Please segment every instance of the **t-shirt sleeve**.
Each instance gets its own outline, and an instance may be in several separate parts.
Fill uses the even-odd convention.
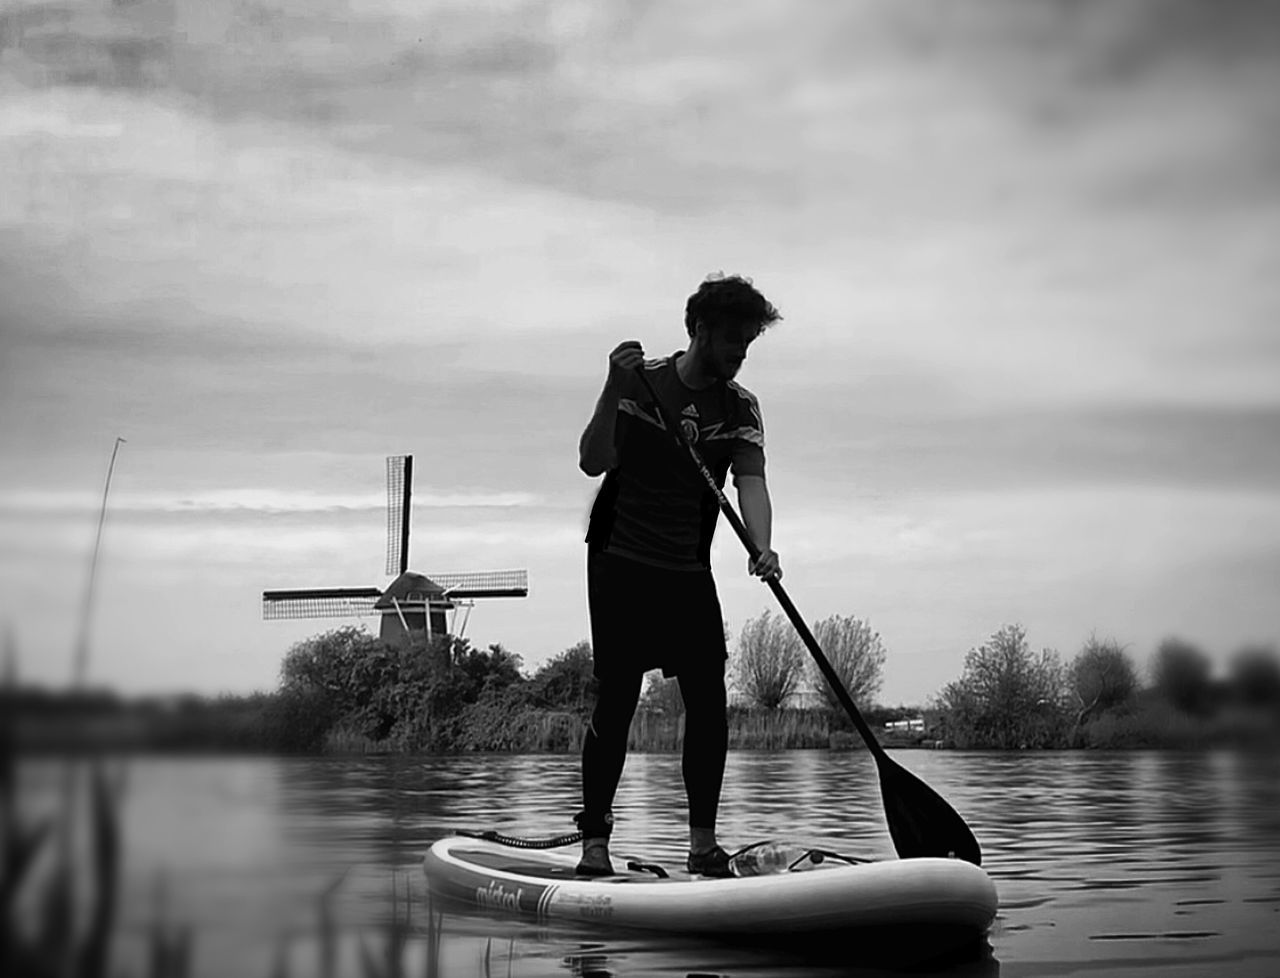
[[[741,400],[737,413],[735,429],[731,452],[731,464],[735,485],[742,476],[765,476],[764,438],[763,423],[758,401],[752,395],[746,394]]]

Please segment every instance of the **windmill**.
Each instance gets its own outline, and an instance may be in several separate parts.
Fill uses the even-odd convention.
[[[398,647],[429,643],[431,638],[447,633],[446,614],[463,607],[466,611],[459,634],[463,632],[476,599],[528,596],[527,570],[433,574],[429,577],[408,570],[413,456],[387,457],[387,575],[398,575],[383,591],[375,587],[265,590],[262,595],[264,619],[291,619],[380,615],[380,639]]]

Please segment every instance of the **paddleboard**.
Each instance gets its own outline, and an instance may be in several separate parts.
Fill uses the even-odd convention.
[[[424,870],[434,897],[465,910],[533,920],[739,940],[791,942],[872,935],[936,939],[939,947],[983,935],[997,914],[996,886],[981,868],[961,860],[934,857],[864,862],[800,847],[802,858],[762,875],[720,879],[698,877],[614,851],[615,875],[595,878],[575,875],[578,847],[547,850],[519,848],[480,838],[453,835],[433,843],[424,859]]]

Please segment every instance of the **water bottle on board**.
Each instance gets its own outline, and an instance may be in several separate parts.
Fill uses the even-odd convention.
[[[739,877],[763,876],[788,872],[794,866],[798,868],[809,861],[810,848],[793,843],[767,840],[746,847],[733,855],[729,863],[733,875]]]

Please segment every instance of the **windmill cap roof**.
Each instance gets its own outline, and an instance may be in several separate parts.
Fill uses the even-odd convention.
[[[375,604],[375,609],[384,609],[392,607],[393,599],[402,602],[419,602],[441,598],[445,592],[443,587],[421,574],[406,571],[394,580],[387,588]]]

